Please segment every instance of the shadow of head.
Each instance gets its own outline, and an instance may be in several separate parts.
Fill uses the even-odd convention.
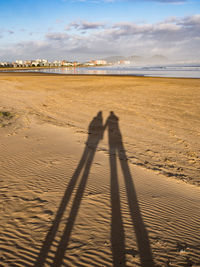
[[[108,126],[111,127],[111,126],[115,128],[118,127],[118,122],[119,118],[117,117],[113,111],[110,111],[110,114],[107,121],[108,122]]]
[[[88,143],[92,143],[92,144],[100,142],[98,141],[103,138],[104,127],[103,126],[103,120],[102,111],[99,111],[95,117],[93,119],[90,124],[88,128],[88,135],[89,133],[88,139]]]

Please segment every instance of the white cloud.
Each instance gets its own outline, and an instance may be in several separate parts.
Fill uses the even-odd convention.
[[[104,57],[110,55],[139,55],[150,56],[156,53],[162,54],[170,58],[175,58],[190,59],[194,58],[200,60],[200,54],[199,50],[200,44],[200,14],[188,17],[180,18],[173,17],[159,23],[153,24],[140,24],[129,22],[122,22],[112,25],[108,25],[98,22],[89,22],[71,23],[70,26],[76,28],[76,35],[74,31],[62,32],[50,32],[45,35],[43,41],[27,42],[22,42],[1,50],[1,57],[5,57],[14,59],[20,55],[25,58],[45,57],[50,59],[59,58],[86,60],[95,57]],[[95,29],[95,31],[89,30],[87,35],[82,35],[80,31],[84,29]]]
[[[69,38],[68,34],[64,33],[56,32],[54,33],[48,33],[46,34],[46,38],[50,41],[63,41]]]
[[[66,30],[69,30],[73,28],[77,30],[85,31],[88,30],[94,30],[98,29],[103,28],[105,27],[105,23],[101,22],[93,22],[85,21],[86,20],[78,22],[73,22],[69,24],[66,28]]]

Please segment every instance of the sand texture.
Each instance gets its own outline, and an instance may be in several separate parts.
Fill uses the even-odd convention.
[[[200,79],[173,79],[161,78],[73,76],[26,74],[0,74],[0,193],[1,197],[0,220],[0,266],[140,266],[144,267],[159,266],[200,266],[200,190],[199,186],[200,156]]]

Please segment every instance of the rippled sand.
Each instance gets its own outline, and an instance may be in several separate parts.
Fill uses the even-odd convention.
[[[150,78],[69,76],[26,74],[0,74],[0,81],[0,137],[0,180],[1,208],[0,231],[0,266],[199,266],[200,193],[199,188],[199,157],[200,81],[195,79],[172,79]]]

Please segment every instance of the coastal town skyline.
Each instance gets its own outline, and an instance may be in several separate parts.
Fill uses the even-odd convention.
[[[10,67],[17,68],[36,67],[68,67],[87,66],[92,66],[105,65],[109,63],[105,60],[91,60],[87,62],[70,61],[64,60],[58,60],[50,61],[46,59],[36,59],[34,60],[18,60],[11,62],[0,62],[0,68],[5,68]],[[130,61],[119,61],[116,63],[121,64],[130,64]]]
[[[0,61],[0,69],[6,68],[21,68],[44,67],[46,68],[51,67],[82,67],[103,66],[108,66],[119,65],[126,66],[124,65],[135,66],[142,66],[146,65],[153,66],[159,65],[172,66],[180,65],[185,66],[200,66],[200,60],[190,60],[186,61],[182,60],[180,61],[176,61],[170,60],[162,55],[156,55],[146,58],[139,56],[133,55],[135,56],[127,56],[129,57],[121,56],[112,56],[102,59],[92,59],[85,61],[80,61],[76,60],[72,61],[64,59],[49,60],[47,59],[25,59],[27,60],[18,59],[14,61]]]
[[[132,55],[145,56],[162,55],[172,59],[181,60],[200,60],[199,48],[200,44],[200,4],[198,0],[161,0],[103,1],[99,0],[95,1],[88,0],[82,1],[52,0],[48,1],[30,0],[26,1],[11,0],[7,1],[1,1],[0,32],[0,61],[7,61],[11,62],[19,59],[24,60],[34,58],[45,58],[50,61],[66,58],[70,61],[88,61],[92,58],[105,58],[109,56],[125,56]]]

